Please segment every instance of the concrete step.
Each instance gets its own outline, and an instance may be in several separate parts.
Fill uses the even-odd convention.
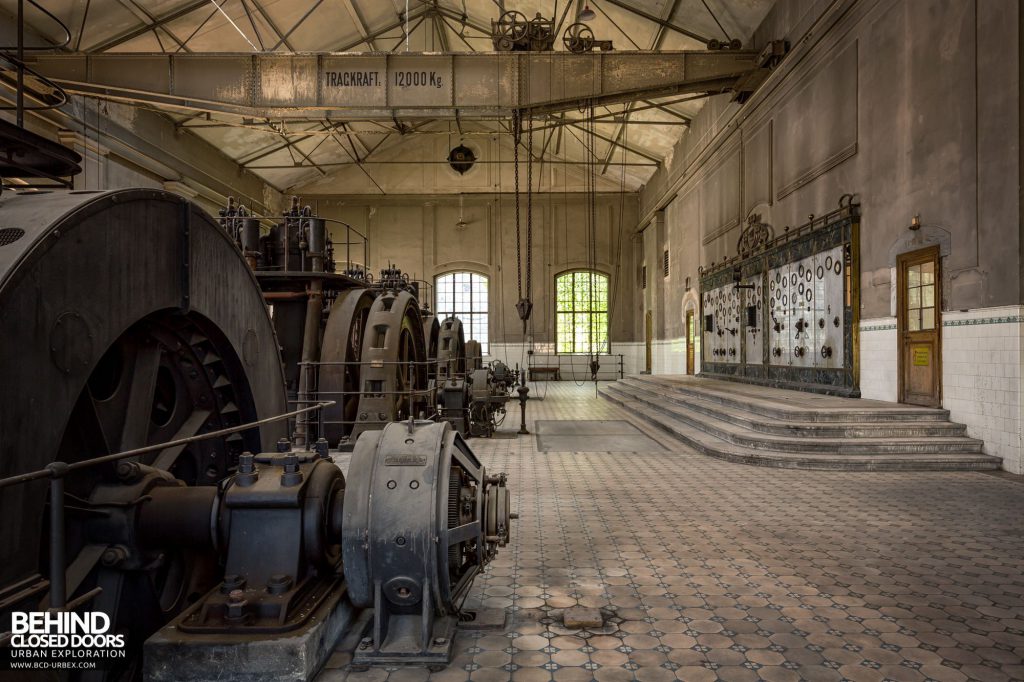
[[[601,396],[620,405],[636,417],[681,440],[703,454],[732,462],[786,468],[867,471],[979,471],[1000,469],[1000,459],[981,454],[982,441],[961,435],[963,427],[929,419],[915,424],[902,419],[882,420],[880,424],[858,421],[814,420],[766,422],[758,413],[746,412],[736,406],[738,391],[733,391],[722,400],[706,399],[695,385],[684,391],[675,391],[672,382],[636,381],[635,377],[601,387]],[[845,409],[848,414],[867,415],[886,412],[882,402],[865,411]],[[905,435],[863,435],[873,428],[892,429]],[[805,408],[789,412],[805,416],[812,411]],[[821,408],[836,411],[836,403]],[[811,435],[804,433],[805,427],[814,431]]]
[[[800,421],[766,417],[759,414],[694,395],[685,396],[668,388],[648,382],[635,382],[627,378],[613,384],[618,388],[637,391],[644,395],[733,423],[753,431],[790,437],[861,438],[963,437],[966,433],[966,425],[945,421],[924,420],[920,421],[894,420],[828,421]]]
[[[697,398],[761,416],[793,422],[870,422],[909,421],[949,422],[949,410],[866,400],[833,397],[782,389],[777,389],[734,382],[667,375],[632,375],[621,381],[634,384],[646,384],[669,390],[679,395]]]
[[[724,414],[696,410],[689,405],[671,401],[662,393],[639,388],[631,384],[617,383],[604,388],[609,392],[621,394],[623,400],[639,403],[647,410],[652,410],[700,429],[720,439],[744,448],[785,452],[802,452],[845,455],[862,454],[878,455],[889,454],[897,455],[911,453],[946,453],[969,454],[980,453],[983,442],[963,436],[926,436],[910,435],[879,437],[859,435],[832,437],[817,435],[779,435],[756,431]]]

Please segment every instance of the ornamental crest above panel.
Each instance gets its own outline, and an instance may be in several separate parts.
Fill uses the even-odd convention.
[[[774,234],[772,226],[761,221],[761,214],[751,214],[747,220],[747,225],[742,232],[737,243],[737,252],[740,257],[746,257],[756,252],[761,249],[773,238]]]

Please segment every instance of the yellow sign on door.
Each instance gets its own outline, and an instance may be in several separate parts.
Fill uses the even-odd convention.
[[[914,347],[912,354],[912,362],[914,366],[928,366],[930,363],[930,349],[926,347]]]

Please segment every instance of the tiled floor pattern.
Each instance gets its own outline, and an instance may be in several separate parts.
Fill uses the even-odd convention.
[[[656,454],[538,452],[532,435],[514,440],[472,440],[471,445],[491,471],[507,471],[519,520],[513,528],[513,540],[475,584],[471,600],[511,612],[507,631],[464,631],[456,642],[457,657],[446,671],[431,674],[421,668],[348,671],[346,653],[333,656],[320,682],[402,681],[665,682],[672,680],[1024,680],[1024,483],[983,473],[856,473],[780,470],[731,464],[685,451],[675,442]],[[565,382],[548,384],[545,400],[530,403],[530,419],[627,419],[623,411],[595,396],[592,384],[581,388]],[[577,603],[601,608],[609,617],[600,633],[561,628],[560,610]],[[504,429],[518,429],[518,414],[509,417]]]

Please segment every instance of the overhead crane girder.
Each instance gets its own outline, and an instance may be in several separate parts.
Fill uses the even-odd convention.
[[[273,119],[308,119],[312,115],[332,119],[456,118],[505,118],[518,109],[540,114],[574,110],[584,103],[600,105],[688,93],[751,92],[767,75],[757,52],[737,50],[708,51],[567,53],[422,53],[382,54],[348,53],[249,54],[227,53],[137,53],[36,55],[32,68],[74,93],[152,105]]]

